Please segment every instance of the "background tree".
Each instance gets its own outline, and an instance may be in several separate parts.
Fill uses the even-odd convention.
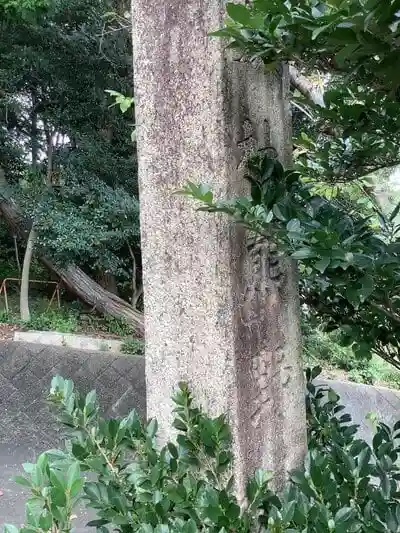
[[[32,243],[36,240],[37,254],[44,255],[69,288],[101,312],[105,311],[133,322],[140,332],[143,328],[142,315],[118,297],[117,292],[136,306],[140,293],[140,264],[139,227],[135,152],[132,147],[133,109],[128,109],[124,115],[113,105],[113,99],[106,91],[111,88],[130,94],[132,83],[131,37],[124,3],[106,0],[94,3],[87,0],[41,2],[32,9],[33,4],[9,4],[1,19],[0,53],[2,58],[0,69],[1,164],[6,179],[2,181],[0,210],[12,231],[26,240],[28,227],[34,228]]]

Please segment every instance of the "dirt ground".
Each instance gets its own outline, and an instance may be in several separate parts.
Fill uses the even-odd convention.
[[[13,339],[14,333],[16,330],[21,329],[19,326],[13,324],[1,323],[0,324],[0,341]]]

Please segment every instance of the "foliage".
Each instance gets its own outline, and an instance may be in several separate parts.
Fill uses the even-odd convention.
[[[308,108],[315,121],[314,128],[316,140],[304,139],[306,151],[300,163],[310,174],[318,174],[319,179],[347,180],[362,176],[377,168],[388,166],[399,160],[398,142],[399,138],[398,118],[399,110],[398,92],[400,80],[398,73],[400,17],[397,2],[393,0],[384,5],[378,0],[344,0],[336,2],[317,2],[313,0],[293,4],[279,0],[256,0],[245,6],[227,3],[228,19],[224,28],[214,34],[230,39],[230,46],[242,51],[252,60],[261,59],[269,70],[274,70],[281,61],[289,61],[303,69],[324,72],[331,81],[331,86],[324,96],[325,106],[316,105],[309,101],[302,101]]]
[[[14,277],[18,272],[15,263],[15,256],[14,243],[12,237],[8,233],[6,226],[0,218],[0,280],[9,277]]]
[[[127,336],[132,334],[132,326],[126,322],[114,318],[109,316],[105,316],[103,322],[104,320],[104,326],[106,330],[110,333],[121,336]]]
[[[49,6],[49,0],[0,0],[0,14],[2,10],[5,14],[13,17],[17,17],[21,16],[24,17],[31,16],[46,10]]]
[[[115,99],[115,103],[111,105],[118,105],[122,113],[126,112],[133,106],[134,102],[134,98],[132,97],[128,97],[116,91],[112,90],[106,90],[106,91],[109,95]]]
[[[18,306],[15,293],[8,293],[8,302],[10,310],[8,313],[0,307],[0,324],[5,323],[18,325],[23,329],[30,328],[28,329],[47,331],[56,331],[64,333],[83,333],[88,335],[103,336],[107,337],[114,336],[125,338],[133,334],[132,326],[121,320],[118,320],[108,315],[99,316],[91,313],[80,302],[76,301],[71,302],[63,301],[60,308],[56,307],[54,301],[51,307],[49,305],[49,299],[43,296],[43,293],[34,293],[32,299],[32,307],[31,320],[28,322],[22,322],[18,313],[15,312]]]
[[[30,490],[31,496],[26,504],[26,526],[20,529],[12,525],[6,524],[4,528],[5,533],[26,533],[31,532],[64,531],[68,532],[72,530],[73,510],[79,502],[82,488],[85,480],[81,474],[79,462],[60,450],[49,450],[38,457],[36,463],[25,463],[23,467],[25,472],[25,476],[18,476],[14,479],[17,483]]]
[[[74,262],[90,273],[114,274],[125,295],[132,293],[122,285],[132,281],[131,249],[139,258],[139,225],[135,153],[130,138],[133,119],[133,108],[122,114],[110,104],[109,86],[126,94],[124,102],[134,102],[131,94],[132,62],[130,29],[122,23],[126,4],[112,0],[102,0],[94,3],[88,0],[50,2],[46,9],[37,9],[34,16],[3,16],[0,23],[0,52],[2,59],[0,70],[0,145],[1,165],[12,188],[13,197],[36,226],[39,234],[38,245],[55,261],[64,265]],[[39,3],[32,0],[18,5]]]
[[[328,375],[332,373],[334,377],[337,370],[345,372],[347,377],[352,381],[370,384],[386,382],[388,380],[387,385],[398,389],[400,373],[395,369],[383,361],[377,360],[382,363],[378,365],[368,358],[356,356],[351,348],[342,346],[340,342],[340,334],[336,332],[327,333],[307,322],[302,328],[303,338],[303,359],[308,366],[312,366],[321,365]]]
[[[33,330],[46,331],[56,331],[64,333],[72,333],[78,331],[78,315],[70,309],[63,308],[59,309],[50,309],[46,307],[44,310],[36,309],[32,313],[30,322],[24,322],[16,315],[11,312],[1,311],[0,314],[0,323],[17,324],[24,328],[28,328]]]
[[[267,487],[273,473],[259,469],[247,484],[247,506],[240,507],[232,490],[230,432],[224,416],[210,418],[197,408],[186,385],[180,384],[174,396],[175,410],[174,428],[178,431],[176,443],[170,442],[160,449],[155,444],[157,425],[155,419],[143,424],[134,410],[123,420],[104,420],[100,418],[95,391],[82,398],[74,389],[73,383],[58,376],[53,379],[49,399],[59,413],[59,419],[71,434],[65,451],[51,450],[41,455],[35,465],[24,465],[26,475],[15,480],[30,489],[33,496],[28,500],[25,528],[20,529],[5,525],[7,533],[57,531],[70,531],[73,509],[80,499],[97,512],[97,519],[87,524],[102,532],[108,531],[107,527],[126,533],[133,531],[164,533],[170,532],[193,533],[200,531],[237,531],[245,533],[261,527],[269,533],[287,532],[397,532],[400,524],[398,481],[400,477],[397,442],[400,434],[400,424],[396,423],[393,430],[375,420],[375,435],[371,446],[355,437],[357,429],[340,404],[338,395],[328,388],[315,386],[312,381],[318,374],[318,369],[307,371],[307,394],[306,399],[309,449],[302,468],[290,474],[290,479],[279,496]],[[90,471],[90,480],[81,475]]]
[[[340,329],[343,335],[343,343],[352,346],[357,355],[370,357],[371,350],[400,368],[399,351],[399,332],[400,316],[398,312],[399,294],[399,261],[398,257],[400,226],[393,222],[399,211],[400,203],[389,218],[378,212],[380,226],[376,227],[369,217],[363,217],[356,211],[351,211],[337,199],[328,200],[314,191],[314,184],[301,179],[298,171],[285,171],[279,162],[259,153],[249,160],[246,178],[251,184],[251,195],[230,200],[215,200],[212,191],[208,186],[189,183],[181,192],[201,202],[200,210],[225,213],[249,230],[255,239],[278,249],[278,253],[284,253],[301,262],[302,277],[300,283],[302,302],[311,309],[314,318],[320,318],[328,330]]]
[[[88,266],[94,272],[110,272],[122,280],[129,280],[131,276],[131,260],[126,246],[139,247],[139,201],[121,187],[113,188],[98,179],[92,179],[90,175],[81,173],[77,179],[73,174],[66,185],[57,191],[51,190],[45,193],[31,210],[39,236],[38,242],[54,260],[63,265],[73,262]]]
[[[145,345],[143,340],[139,339],[129,339],[131,340],[126,340],[122,343],[121,348],[121,352],[124,353],[132,355],[140,356],[144,356],[145,354]]]
[[[302,53],[310,62],[319,63],[321,50],[327,66],[344,69],[356,66],[368,74],[386,81],[395,75],[391,70],[394,63],[388,60],[384,55],[397,49],[400,16],[398,12],[398,6],[395,1],[388,2],[383,10],[378,0],[325,2],[316,3],[311,0],[292,6],[276,0],[254,0],[251,5],[241,6],[231,3],[227,4],[227,13],[230,19],[220,34],[233,38],[234,46],[240,45],[251,55],[255,54],[269,64],[291,59]],[[381,56],[375,57],[377,49],[381,51]],[[393,52],[391,60],[398,59]],[[240,32],[246,28],[250,32]]]
[[[110,96],[114,98],[116,102],[111,106],[119,106],[120,112],[125,113],[134,106],[134,98],[122,94],[116,91],[112,90],[105,91],[110,94]],[[131,138],[132,142],[136,142],[136,131],[134,128],[131,133]]]
[[[302,330],[303,338],[303,364],[306,366],[321,366],[323,370],[323,374],[325,378],[344,380],[348,380],[360,383],[377,385],[396,389],[400,389],[400,371],[391,364],[374,354],[371,358],[357,356],[349,346],[343,346],[341,343],[340,332],[336,331],[328,333],[324,331],[314,323],[307,320],[303,324]]]
[[[61,309],[49,309],[44,312],[39,314],[37,313],[32,314],[30,322],[23,324],[30,329],[42,331],[56,331],[64,333],[72,333],[77,331],[78,323],[78,318],[76,314],[71,312],[71,310]]]

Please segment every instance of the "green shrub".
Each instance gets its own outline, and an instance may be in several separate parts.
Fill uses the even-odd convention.
[[[330,333],[326,333],[320,329],[307,324],[303,324],[303,345],[305,360],[314,361],[320,361],[341,369],[349,371],[359,367],[360,364],[367,364],[369,361],[361,360],[357,360],[350,347],[341,346],[339,336],[336,332]]]
[[[7,311],[3,310],[1,311],[0,312],[0,323],[13,323],[12,319]]]
[[[50,309],[40,313],[33,313],[30,321],[25,324],[28,328],[38,330],[58,331],[64,333],[77,332],[78,322],[77,314],[70,310],[59,309],[55,310]]]
[[[383,360],[377,356],[373,356],[371,363],[371,371],[375,377],[374,382],[378,382],[378,384],[386,386],[397,389],[400,389],[400,371],[387,362]]]
[[[123,320],[117,319],[106,314],[101,316],[99,315],[90,315],[83,313],[81,320],[81,325],[85,331],[91,331],[96,332],[100,331],[121,337],[127,337],[133,335],[133,330],[132,326]],[[84,318],[84,325],[83,322],[82,318]]]
[[[131,325],[122,320],[117,319],[106,314],[103,318],[104,328],[107,332],[120,336],[127,336],[133,334],[133,329]]]
[[[34,308],[31,314],[31,320],[28,322],[22,322],[18,314],[11,312],[8,313],[4,310],[0,311],[0,323],[5,323],[16,324],[30,329],[48,331],[56,331],[64,333],[69,333],[76,332],[78,328],[78,314],[72,309],[65,308],[57,309],[46,309]],[[43,301],[39,299],[39,303],[43,303]],[[47,300],[44,305],[48,306]]]
[[[309,449],[302,468],[292,473],[282,493],[278,495],[267,487],[273,475],[270,471],[258,470],[247,484],[247,504],[241,508],[232,490],[230,432],[225,417],[210,418],[197,408],[186,385],[181,383],[173,398],[176,416],[173,425],[178,432],[176,440],[161,448],[156,447],[157,421],[142,423],[134,410],[123,420],[101,420],[94,390],[83,399],[75,390],[72,382],[59,377],[53,379],[49,399],[58,411],[59,419],[69,432],[71,438],[64,451],[53,450],[41,455],[35,465],[25,465],[26,476],[17,478],[19,483],[30,488],[33,497],[27,503],[26,526],[20,530],[12,526],[5,526],[8,533],[31,533],[71,531],[73,509],[81,495],[87,506],[96,510],[97,519],[87,524],[104,533],[110,528],[123,533],[196,533],[202,531],[215,533],[265,531],[269,533],[396,532],[400,531],[399,456],[398,439],[400,435],[400,422],[392,430],[384,424],[377,424],[372,446],[356,438],[357,426],[351,424],[351,417],[344,413],[338,395],[328,388],[315,386],[311,381],[319,372],[307,370],[307,392],[306,399]],[[82,477],[83,472],[90,472],[90,481]]]
[[[340,334],[336,332],[332,333],[326,333],[317,328],[313,328],[306,322],[303,326],[303,356],[306,363],[313,365],[320,364],[325,367],[335,368],[346,371],[350,380],[363,383],[373,384],[378,377],[371,365],[371,359],[365,357],[357,357],[351,348],[340,345]]]
[[[123,342],[121,346],[121,352],[127,354],[141,356],[145,355],[145,344],[143,340],[141,339],[128,339]]]
[[[303,316],[302,328],[303,338],[303,360],[307,366],[313,366],[320,365],[329,372],[336,369],[342,370],[347,373],[347,379],[360,383],[377,384],[399,389],[400,387],[400,371],[378,356],[371,354],[371,358],[361,357],[357,356],[350,347],[340,345],[341,339],[339,332],[327,333],[318,328]]]

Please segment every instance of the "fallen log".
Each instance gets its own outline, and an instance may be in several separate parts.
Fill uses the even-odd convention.
[[[107,314],[117,319],[123,320],[130,325],[131,325],[136,335],[144,336],[144,320],[143,313],[134,308],[127,302],[116,295],[108,291],[101,286],[76,265],[72,264],[66,267],[60,267],[55,264],[47,257],[43,255],[39,259],[47,268],[58,276],[62,281],[66,288],[95,310],[102,314]],[[16,205],[6,191],[4,178],[0,180],[0,213],[4,218],[12,234],[25,239],[31,227],[31,222],[23,216]]]

